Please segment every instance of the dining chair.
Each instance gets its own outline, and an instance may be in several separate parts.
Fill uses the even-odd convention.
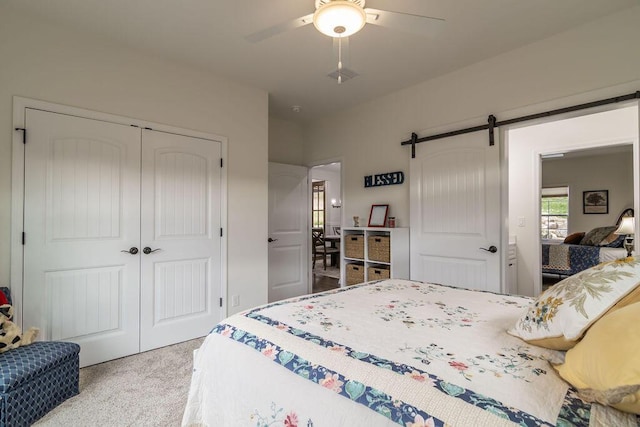
[[[323,265],[324,270],[326,270],[327,264],[326,259],[328,254],[329,256],[340,253],[340,249],[338,248],[327,246],[324,235],[324,228],[320,227],[314,227],[312,230],[312,248],[313,264],[313,268],[315,268],[315,264],[317,259],[322,259]]]

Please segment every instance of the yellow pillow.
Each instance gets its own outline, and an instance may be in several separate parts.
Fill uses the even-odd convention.
[[[566,353],[565,363],[554,367],[562,377],[576,388],[580,397],[584,400],[611,406],[620,410],[640,415],[640,329],[639,325],[640,315],[640,303],[634,303],[605,315],[592,326],[578,344]]]

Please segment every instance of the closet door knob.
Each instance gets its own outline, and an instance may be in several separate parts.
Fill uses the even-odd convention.
[[[138,248],[136,247],[132,247],[128,250],[121,250],[121,252],[128,253],[134,255],[138,253]]]
[[[479,248],[481,249],[488,252],[492,253],[496,253],[498,251],[497,247],[492,245],[488,249],[486,248]]]
[[[150,247],[146,247],[142,249],[144,254],[149,254],[154,252],[162,250],[160,249],[162,248],[157,248],[152,250]]]

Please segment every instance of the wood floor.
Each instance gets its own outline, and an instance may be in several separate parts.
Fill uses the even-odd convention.
[[[313,293],[316,293],[338,288],[339,288],[338,279],[320,275],[313,274]]]

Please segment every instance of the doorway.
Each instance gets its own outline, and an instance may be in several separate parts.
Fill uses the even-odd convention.
[[[340,251],[340,247],[342,216],[342,182],[341,177],[342,171],[340,162],[333,162],[312,167],[310,172],[312,192],[311,202],[312,212],[311,222],[312,230],[316,235],[321,234],[323,239],[315,241],[319,244],[315,246],[312,238],[312,289],[314,293],[332,289],[340,287]]]
[[[579,244],[585,234],[597,228],[617,226],[618,218],[623,211],[633,207],[634,182],[633,177],[633,145],[626,144],[587,149],[569,151],[551,156],[541,156],[541,193],[542,197],[541,220],[541,236],[543,245],[542,290],[546,289],[574,272],[580,265],[574,266],[568,261],[565,266],[549,262],[549,250],[558,251],[569,249],[578,251],[584,248],[564,246],[559,250],[555,245],[565,243]],[[624,257],[626,252],[622,246],[622,238],[612,238],[604,242],[592,242],[603,247],[598,248],[597,258],[593,256],[593,262],[601,262]],[[593,208],[584,206],[585,198],[599,197],[599,207]],[[546,197],[545,192],[563,188],[565,195]],[[572,268],[566,272],[554,270],[554,268]],[[588,258],[584,252],[583,260]],[[547,199],[551,203],[544,203]],[[553,268],[548,265],[553,264]]]
[[[512,287],[519,294],[535,296],[542,292],[542,248],[541,244],[543,212],[541,208],[542,188],[556,188],[569,187],[568,223],[567,232],[586,231],[581,229],[615,222],[622,209],[632,207],[637,211],[640,198],[637,184],[639,167],[638,136],[638,105],[618,108],[584,114],[580,116],[506,130],[509,184],[508,189],[508,220],[509,237],[516,241],[518,269],[517,283]],[[591,190],[609,190],[609,208],[606,214],[583,214],[582,205],[583,192]],[[598,177],[617,175],[623,169],[617,162],[626,163],[630,169],[622,176],[613,180]]]

